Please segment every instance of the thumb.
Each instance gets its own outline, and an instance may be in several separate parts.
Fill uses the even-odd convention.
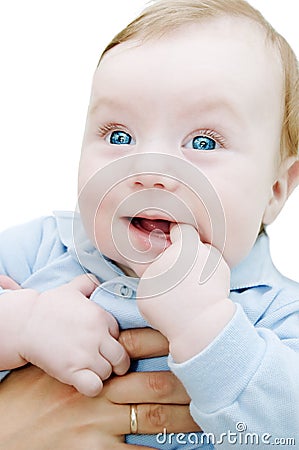
[[[171,226],[170,231],[170,237],[172,244],[176,243],[177,242],[183,241],[183,243],[191,244],[194,243],[197,247],[199,240],[200,242],[200,237],[198,231],[190,224],[183,223],[179,224],[175,224]]]
[[[95,289],[98,287],[99,283],[96,277],[92,274],[86,274],[75,277],[72,281],[71,281],[67,284],[82,293],[85,297],[89,298]]]

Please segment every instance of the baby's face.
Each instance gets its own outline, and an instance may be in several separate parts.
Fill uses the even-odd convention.
[[[170,245],[169,230],[173,223],[190,223],[198,229],[201,240],[224,250],[224,257],[231,267],[241,261],[248,253],[256,240],[265,211],[271,199],[277,174],[282,120],[282,73],[278,57],[259,29],[245,20],[224,17],[186,26],[159,39],[140,44],[131,41],[117,46],[106,54],[95,73],[79,172],[79,207],[87,233],[102,253],[111,258],[130,273],[141,275],[152,259]]]

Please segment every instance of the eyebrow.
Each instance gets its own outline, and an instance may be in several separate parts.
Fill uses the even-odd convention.
[[[198,109],[207,110],[209,113],[222,112],[229,115],[231,117],[236,121],[241,122],[242,120],[242,111],[231,101],[227,98],[223,97],[224,98],[220,98],[203,100],[201,106],[200,104]],[[196,104],[193,104],[193,107],[196,108]],[[199,104],[202,102],[199,100],[198,103]]]
[[[186,108],[182,107],[181,111],[183,115],[196,112],[196,114],[201,114],[203,109],[204,113],[205,112],[213,113],[219,111],[224,111],[230,115],[235,121],[242,122],[242,116],[240,112],[232,103],[228,97],[217,98],[211,97],[208,98],[204,96],[202,98],[198,98],[197,101],[194,98],[191,105],[190,103]],[[111,97],[103,96],[96,98],[94,102],[90,104],[89,111],[89,115],[94,115],[99,108],[113,108],[118,110],[122,110],[123,106],[121,99]],[[124,106],[127,108],[127,105]]]
[[[93,115],[99,107],[105,106],[112,107],[116,107],[120,108],[121,107],[121,103],[117,101],[116,101],[110,97],[100,97],[90,104],[89,109],[89,114]]]

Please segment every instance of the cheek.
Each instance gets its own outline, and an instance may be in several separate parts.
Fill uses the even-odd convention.
[[[82,150],[82,152],[79,164],[78,175],[78,190],[79,194],[82,189],[83,189],[85,185],[92,176],[94,169],[92,171],[91,162],[89,158],[88,158],[86,154],[86,150]]]
[[[263,215],[267,204],[267,199],[266,190],[259,189],[259,185],[254,185],[254,180],[253,182],[241,188],[232,190],[224,196],[222,196],[222,201],[225,213],[226,223],[226,240],[224,256],[230,267],[232,267],[239,263],[251,250],[259,233]]]
[[[102,185],[101,180],[97,173],[89,171],[91,170],[82,161],[80,165],[78,181],[78,204],[81,218],[87,235],[94,245],[99,238],[100,237],[106,239],[107,237],[109,226],[108,216],[109,212],[109,196],[105,195],[105,187]]]

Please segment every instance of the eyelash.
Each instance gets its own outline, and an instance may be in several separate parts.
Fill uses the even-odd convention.
[[[226,146],[226,142],[223,136],[219,135],[215,130],[211,129],[199,129],[187,137],[186,142],[193,138],[200,135],[211,138],[212,139],[216,141],[221,147],[222,148]],[[98,134],[101,138],[105,138],[112,131],[123,131],[129,133],[130,133],[126,127],[121,124],[117,123],[113,123],[111,122],[98,127]]]
[[[120,124],[116,123],[108,123],[98,127],[98,134],[101,138],[105,138],[111,131],[115,131],[115,130],[119,131],[123,131],[129,133],[129,132],[126,127]]]
[[[226,145],[226,140],[219,134],[214,130],[212,129],[201,129],[197,130],[187,137],[186,142],[187,142],[192,139],[193,139],[198,136],[201,136],[208,137],[214,140],[219,144],[221,148],[224,148]]]

